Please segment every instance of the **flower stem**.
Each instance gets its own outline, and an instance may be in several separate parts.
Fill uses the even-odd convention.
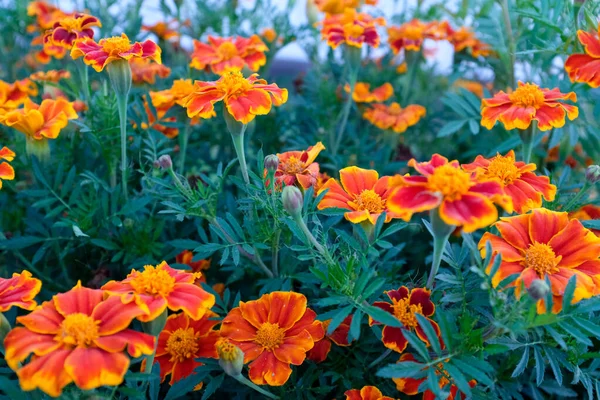
[[[76,61],[77,68],[79,71],[80,76],[83,88],[83,93],[85,97],[85,101],[89,104],[90,99],[91,97],[89,83],[88,68],[86,64],[81,61]]]
[[[520,131],[521,140],[522,142],[523,160],[526,164],[530,163],[533,150],[535,137],[537,128],[535,122],[532,121],[531,125],[526,130]]]
[[[180,158],[179,161],[178,173],[183,174],[184,169],[185,165],[187,148],[188,143],[190,134],[190,124],[188,119],[187,121],[183,133],[180,138],[181,140]]]
[[[590,183],[586,181],[583,186],[567,204],[563,209],[563,211],[569,212],[576,205],[578,201],[589,189],[592,185],[590,185]]]
[[[515,74],[516,52],[515,40],[513,34],[512,27],[509,10],[508,0],[500,0],[500,4],[502,9],[502,15],[506,31],[507,39],[508,43],[507,46],[509,54],[510,65],[508,66],[509,78],[509,86],[514,89],[515,85]]]
[[[119,115],[120,123],[121,145],[121,165],[120,165],[123,190],[124,197],[127,201],[128,195],[127,172],[127,156],[126,152],[127,148],[127,131],[126,127],[127,111],[127,97],[123,96],[117,96],[117,103]]]
[[[434,281],[440,266],[444,248],[451,234],[454,230],[455,226],[446,224],[439,215],[438,209],[437,208],[430,211],[430,221],[432,230],[434,246],[433,257],[430,274],[429,275],[426,286],[429,290],[433,287]]]
[[[371,363],[370,363],[368,367],[369,369],[372,368],[378,364],[386,358],[392,351],[391,349],[387,349],[387,350]]]
[[[246,378],[241,374],[240,374],[236,376],[233,376],[237,381],[251,388],[265,396],[272,399],[279,399],[279,397],[263,389]]]
[[[248,172],[245,155],[244,142],[244,136],[247,126],[248,125],[244,124],[241,130],[238,134],[231,134],[237,158],[238,158],[243,177],[246,184],[249,184],[249,177]]]
[[[312,234],[308,228],[301,215],[302,214],[298,214],[293,216],[294,220],[301,229],[306,236],[309,241],[315,248],[326,260],[330,264],[334,264],[333,258],[332,258],[327,249],[322,246],[316,239]]]
[[[165,326],[167,321],[167,316],[168,312],[166,307],[165,309],[158,317],[151,321],[142,323],[142,328],[144,332],[153,336],[157,339],[155,339],[154,349],[153,353],[146,358],[146,364],[144,369],[144,373],[151,375],[158,344],[158,338]]]
[[[342,119],[338,129],[337,134],[333,139],[331,149],[333,156],[336,156],[340,146],[342,140],[349,116],[350,111],[353,103],[353,94],[357,79],[358,69],[350,71],[349,82],[350,92],[349,90],[348,98],[344,106],[342,113]]]

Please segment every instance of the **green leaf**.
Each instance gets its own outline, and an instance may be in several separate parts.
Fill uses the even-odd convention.
[[[201,243],[190,239],[176,239],[174,240],[168,241],[165,243],[177,249],[184,250],[190,250],[202,245]]]
[[[529,346],[525,346],[523,352],[522,356],[519,362],[513,371],[511,377],[514,378],[522,374],[525,370],[527,366],[527,364],[529,360]]]
[[[334,330],[338,328],[339,326],[343,321],[354,309],[354,305],[350,305],[338,311],[338,313],[332,318],[327,330],[327,334],[330,335],[332,334]]]
[[[363,315],[362,311],[357,309],[353,315],[349,331],[348,337],[348,341],[349,343],[355,340],[358,340],[360,336],[360,329]]]
[[[399,320],[389,313],[377,307],[369,305],[364,305],[360,304],[360,309],[370,316],[374,320],[385,325],[393,327],[397,327],[399,328],[404,326]]]
[[[103,248],[107,250],[118,250],[119,246],[116,244],[107,240],[103,239],[95,238],[96,239],[91,239],[91,243],[95,245],[96,246]]]
[[[593,344],[589,338],[585,334],[575,327],[572,323],[564,321],[557,324],[565,331],[576,339],[583,344],[587,346],[592,346]]]
[[[468,381],[466,379],[459,369],[450,363],[446,363],[443,368],[448,372],[454,383],[462,393],[466,395],[467,397],[471,396],[471,388]]]
[[[465,361],[461,359],[452,359],[450,362],[457,366],[462,372],[473,378],[480,384],[488,386],[493,386],[494,382],[485,372],[478,368],[477,369],[478,365],[471,360]]]
[[[221,374],[211,379],[204,389],[204,392],[202,396],[202,400],[206,400],[207,399],[215,393],[217,389],[221,386],[225,377],[225,374]]]
[[[450,121],[445,125],[438,131],[437,136],[439,138],[448,136],[456,132],[462,128],[468,120],[465,119],[463,120]]]
[[[563,296],[563,303],[562,301],[563,312],[568,312],[571,307],[571,305],[573,298],[574,292],[576,288],[576,285],[577,275],[573,275],[568,281]]]
[[[441,347],[438,336],[432,324],[429,319],[418,313],[415,314],[415,315],[420,326],[425,333],[431,347],[432,347],[436,354],[441,355]]]
[[[377,371],[376,375],[385,378],[411,378],[418,379],[426,376],[425,365],[421,363],[412,361],[404,361],[396,364],[391,364]]]
[[[559,386],[562,386],[563,377],[562,376],[562,372],[556,358],[556,354],[555,354],[553,349],[546,347],[544,349],[547,357],[546,357],[552,370],[556,380]]]
[[[25,248],[41,242],[45,240],[45,238],[36,237],[30,236],[22,236],[6,240],[0,241],[0,249],[7,250],[16,250]]]
[[[402,334],[406,338],[408,342],[417,352],[422,358],[428,361],[430,360],[430,357],[427,348],[425,344],[417,335],[412,332],[407,330],[403,330]]]
[[[545,368],[545,364],[541,352],[537,346],[534,346],[534,358],[536,363],[535,367],[536,373],[536,381],[537,387],[541,385],[544,379]]]

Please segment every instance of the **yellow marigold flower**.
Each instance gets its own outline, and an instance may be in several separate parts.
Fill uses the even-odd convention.
[[[322,38],[327,40],[327,44],[333,48],[337,48],[340,44],[344,43],[350,46],[361,48],[364,43],[373,47],[378,47],[380,42],[380,38],[376,28],[377,25],[385,26],[386,23],[384,18],[374,18],[365,13],[358,13],[355,9],[347,8],[342,14],[328,15],[322,22],[322,28],[321,30]]]
[[[576,31],[578,38],[584,49],[585,53],[573,54],[568,57],[565,63],[565,69],[569,76],[571,82],[585,82],[593,88],[600,87],[600,24],[599,22],[597,32],[588,32],[581,30]]]
[[[481,56],[486,57],[494,54],[489,45],[477,39],[474,32],[468,27],[462,27],[457,30],[452,30],[450,27],[448,38],[449,41],[454,47],[455,52],[460,52],[469,49],[472,56],[477,57]]]
[[[358,103],[383,102],[390,98],[394,93],[392,85],[390,83],[386,83],[370,91],[370,84],[362,82],[357,82],[354,88],[352,95],[353,100]],[[350,89],[349,85],[345,85],[344,90],[345,88],[346,93],[349,93]]]
[[[7,147],[3,147],[0,151],[0,160],[5,160],[0,165],[0,190],[2,187],[2,180],[14,180],[15,176],[14,168],[7,162],[11,162],[14,158],[16,154]],[[0,311],[7,311],[1,309],[0,306]]]
[[[175,39],[179,37],[179,33],[169,25],[173,25],[167,22],[161,21],[153,25],[143,25],[141,30],[153,33],[160,39],[168,41],[168,40]]]
[[[388,106],[384,104],[374,104],[364,112],[363,117],[379,128],[384,130],[391,129],[395,132],[402,133],[406,131],[408,127],[412,126],[418,123],[421,118],[426,114],[425,108],[419,105],[410,105],[404,108],[402,108],[398,103],[394,102]]]
[[[470,80],[462,79],[457,79],[453,85],[458,88],[462,88],[472,93],[481,98],[483,98],[484,94],[484,85],[480,82]]]
[[[270,43],[274,42],[277,38],[277,32],[272,28],[266,28],[264,29],[263,29],[260,35],[268,42]]]
[[[52,45],[62,47],[66,49],[71,49],[76,41],[86,38],[93,38],[94,34],[92,27],[100,27],[102,26],[99,20],[93,16],[80,13],[76,13],[70,16],[65,16],[54,23],[52,28],[45,33],[43,38],[44,42],[50,42]]]

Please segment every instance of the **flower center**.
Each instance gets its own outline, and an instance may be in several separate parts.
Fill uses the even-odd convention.
[[[137,274],[130,282],[131,285],[137,293],[144,293],[156,296],[166,297],[173,291],[175,284],[175,278],[170,275],[168,271],[159,267],[145,266],[145,270]]]
[[[469,174],[455,167],[450,164],[446,164],[439,167],[434,170],[433,174],[428,177],[428,183],[427,185],[430,191],[441,193],[446,198],[449,200],[455,200],[460,199],[463,194],[466,194],[471,186],[471,179]]]
[[[217,89],[228,94],[227,96],[236,97],[248,91],[252,86],[252,85],[243,75],[240,70],[230,69],[223,74],[221,78],[217,82]]]
[[[61,332],[57,335],[57,339],[64,343],[76,346],[86,347],[92,345],[95,339],[99,338],[98,326],[100,321],[95,321],[91,316],[81,313],[68,314],[61,324]]]
[[[63,19],[60,22],[60,26],[66,30],[70,32],[81,30],[81,24],[80,22],[81,20],[77,18],[68,17]]]
[[[514,92],[509,95],[511,102],[522,107],[534,107],[537,109],[543,105],[545,101],[544,95],[540,88],[537,85],[528,83],[518,87]]]
[[[278,348],[281,343],[282,345],[285,335],[285,330],[279,327],[279,325],[266,322],[260,326],[256,334],[254,342],[261,346],[268,351],[272,351],[273,349]]]
[[[282,168],[285,172],[287,174],[291,175],[301,173],[304,169],[304,163],[299,159],[293,156],[292,156],[285,162],[284,162]]]
[[[222,56],[223,59],[228,60],[232,58],[238,54],[238,52],[237,48],[233,43],[229,42],[225,42],[220,45],[219,46],[217,50],[218,54]]]
[[[170,335],[166,344],[166,350],[171,356],[171,361],[182,362],[189,358],[193,358],[198,350],[199,346],[198,343],[198,339],[193,328],[183,329],[184,328],[179,328]]]
[[[188,95],[194,91],[194,85],[190,79],[179,79],[174,81],[171,90],[171,94],[175,97],[179,99],[184,97]]]
[[[410,39],[414,40],[418,40],[422,38],[423,34],[423,30],[421,27],[415,26],[405,26],[405,28],[403,34],[404,37]]]
[[[354,202],[356,209],[361,211],[366,210],[370,213],[380,213],[384,211],[385,207],[385,200],[380,197],[377,193],[372,190],[363,190],[356,198]]]
[[[365,30],[363,26],[356,24],[351,24],[353,25],[348,26],[344,29],[346,33],[349,37],[356,38],[357,38],[363,35]]]
[[[103,48],[107,53],[112,54],[119,54],[127,51],[131,49],[131,44],[128,38],[122,37],[113,37],[106,39],[105,38],[102,44]]]
[[[394,315],[397,319],[401,321],[404,326],[408,328],[415,328],[418,324],[416,314],[422,314],[422,306],[419,304],[410,304],[408,298],[404,299],[394,300],[392,306]]]
[[[505,185],[511,184],[514,180],[518,179],[521,175],[517,166],[515,166],[515,160],[510,157],[506,157],[499,155],[493,158],[488,167],[486,174],[489,177],[496,177],[500,179]]]
[[[227,361],[234,361],[237,357],[238,352],[237,351],[237,347],[227,340],[228,339],[220,339],[216,344],[216,348],[220,359]]]
[[[401,114],[402,110],[401,106],[397,103],[393,103],[389,106],[388,110],[388,114],[390,115],[397,116]]]
[[[549,245],[542,243],[535,243],[530,245],[525,254],[525,258],[524,263],[526,268],[532,268],[537,272],[539,276],[543,278],[547,274],[552,274],[559,271],[557,265],[560,261],[561,257],[556,257],[556,256],[553,250]]]

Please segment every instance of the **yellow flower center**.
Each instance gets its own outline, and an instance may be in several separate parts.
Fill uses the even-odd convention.
[[[302,161],[294,156],[291,156],[288,160],[284,162],[282,166],[282,170],[287,174],[291,175],[300,173],[305,169],[304,164]]]
[[[131,43],[129,39],[125,37],[111,37],[104,40],[102,44],[103,50],[110,54],[119,54],[128,51],[131,47]]]
[[[537,85],[528,83],[518,87],[514,92],[509,95],[511,102],[519,106],[524,107],[534,107],[537,109],[543,105],[545,101],[544,95],[540,88]]]
[[[236,97],[247,92],[252,86],[252,85],[243,75],[239,70],[232,69],[225,72],[222,76],[217,82],[217,89],[228,94],[227,96]]]
[[[174,81],[171,90],[170,90],[172,95],[177,98],[182,98],[188,95],[194,91],[194,85],[190,79],[180,79]]]
[[[392,103],[388,108],[387,114],[388,113],[390,115],[397,116],[401,114],[402,113],[402,109],[400,105],[397,103]]]
[[[401,321],[404,326],[408,328],[415,328],[418,324],[416,314],[422,314],[422,306],[419,304],[410,304],[408,298],[397,300],[394,299],[392,306],[394,315],[397,319]]]
[[[372,190],[363,190],[356,198],[354,201],[356,209],[361,211],[366,210],[370,213],[380,213],[384,211],[385,207],[385,200],[380,197],[377,193]]]
[[[195,355],[199,348],[197,336],[193,328],[183,329],[184,328],[179,328],[171,334],[167,340],[166,346],[166,350],[171,356],[171,361],[182,362],[187,359],[195,357]]]
[[[418,40],[422,38],[423,34],[423,30],[421,27],[417,26],[412,26],[408,25],[407,27],[406,25],[403,34],[404,37],[410,39],[414,40]]]
[[[348,36],[353,38],[357,38],[364,34],[365,29],[361,26],[356,24],[353,24],[346,27],[345,31]]]
[[[70,32],[77,31],[81,30],[81,19],[69,17],[65,18],[60,21],[60,26],[66,30]]]
[[[561,259],[556,256],[553,250],[549,245],[542,243],[535,243],[530,245],[525,254],[525,258],[524,263],[526,268],[532,268],[537,272],[539,276],[543,278],[545,274],[552,274],[559,271],[557,265]]]
[[[216,348],[220,359],[227,361],[235,361],[239,353],[238,348],[226,339],[220,339],[216,344]]]
[[[64,343],[76,346],[86,347],[92,345],[95,339],[99,338],[99,321],[95,321],[91,316],[81,313],[68,314],[61,324],[61,331],[58,335],[57,339]]]
[[[458,168],[454,167],[450,164],[446,164],[435,169],[432,175],[429,176],[427,186],[430,191],[441,193],[446,198],[449,200],[456,200],[461,198],[461,196],[467,193],[472,185],[470,175]]]
[[[159,267],[145,266],[145,270],[137,274],[130,282],[131,285],[137,293],[143,293],[157,296],[166,297],[173,291],[175,284],[175,278],[169,275],[168,271]]]
[[[217,50],[218,54],[222,56],[223,59],[228,60],[232,58],[238,54],[238,51],[235,45],[231,42],[225,42],[220,45],[219,46]]]
[[[279,327],[279,325],[266,322],[260,326],[256,334],[254,342],[261,346],[268,351],[272,351],[274,349],[279,347],[283,342],[285,335],[285,330]]]
[[[486,172],[486,176],[491,177],[496,177],[500,179],[505,185],[511,184],[516,179],[520,178],[521,174],[518,168],[515,164],[515,160],[510,157],[506,157],[499,155],[495,156],[490,163]]]

